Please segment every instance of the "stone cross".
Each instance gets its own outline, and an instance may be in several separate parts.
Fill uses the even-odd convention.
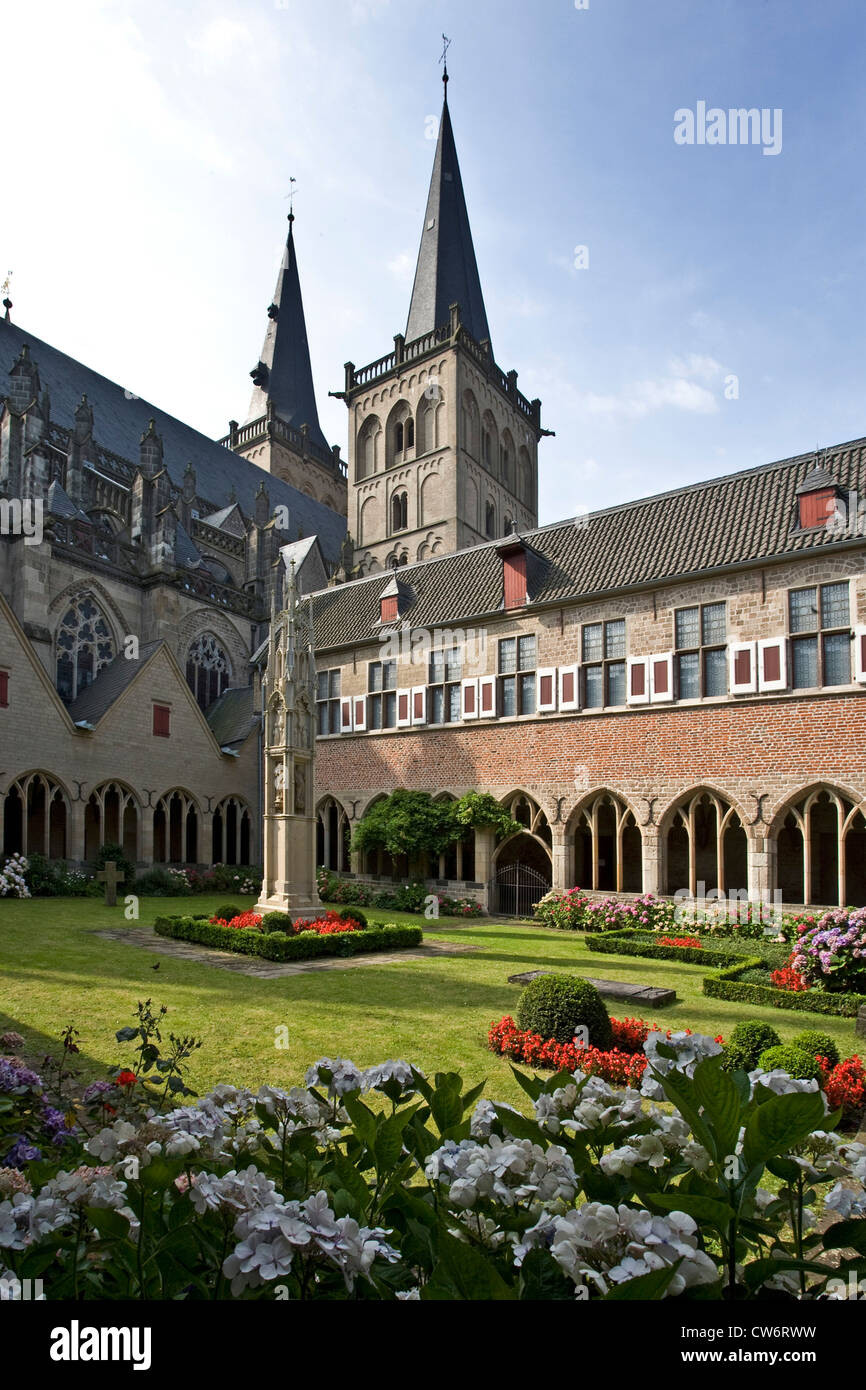
[[[116,862],[109,860],[102,871],[97,874],[98,881],[105,883],[105,904],[109,906],[115,906],[117,902],[117,884],[125,882],[125,876],[123,872],[118,873]]]

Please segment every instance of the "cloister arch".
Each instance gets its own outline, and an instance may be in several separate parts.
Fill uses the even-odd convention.
[[[64,859],[67,855],[67,840],[70,803],[68,793],[59,781],[41,770],[35,770],[20,775],[10,785],[3,797],[3,850],[5,855],[19,853],[26,856],[38,853],[50,859]]]
[[[716,889],[727,894],[748,891],[748,840],[741,814],[728,798],[708,787],[699,787],[682,794],[662,818],[660,829],[663,852],[661,891],[673,894],[686,889],[694,897],[703,885],[704,894]]]
[[[573,884],[596,891],[643,892],[642,835],[633,810],[621,797],[606,789],[591,792],[574,810],[566,827],[573,847]]]
[[[104,843],[120,844],[128,858],[134,862],[141,858],[139,842],[140,830],[140,805],[135,793],[126,785],[118,781],[108,781],[101,784],[88,796],[84,818],[84,859],[90,861],[95,860]]]
[[[212,822],[211,847],[211,862],[232,865],[249,865],[252,859],[251,845],[252,823],[250,807],[242,797],[231,795],[222,799],[214,809]]]
[[[819,784],[793,795],[780,809],[771,824],[770,837],[775,847],[777,888],[781,891],[782,901],[831,906],[866,906],[866,804],[831,784]]]
[[[153,811],[153,863],[194,864],[199,862],[199,829],[201,822],[201,813],[197,802],[190,792],[182,788],[176,788],[167,792],[155,803]]]
[[[319,804],[316,814],[316,864],[337,872],[344,872],[350,870],[350,854],[349,847],[351,832],[349,817],[341,804],[333,796],[327,796]]]

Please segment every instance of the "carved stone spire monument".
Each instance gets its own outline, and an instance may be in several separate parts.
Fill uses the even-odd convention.
[[[276,598],[272,604],[268,658],[263,684],[263,776],[264,800],[263,849],[264,870],[261,897],[254,910],[261,914],[278,910],[295,917],[321,910],[315,883],[314,740],[314,665],[310,606],[298,593],[292,560],[286,577],[281,611],[277,612]]]

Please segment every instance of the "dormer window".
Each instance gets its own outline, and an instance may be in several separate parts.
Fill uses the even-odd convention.
[[[797,523],[800,529],[808,529],[820,527],[832,527],[840,504],[845,502],[842,493],[828,469],[821,467],[817,467],[811,471],[797,489]]]

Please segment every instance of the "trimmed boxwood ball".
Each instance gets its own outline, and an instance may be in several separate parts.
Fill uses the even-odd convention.
[[[760,1056],[758,1064],[764,1071],[783,1070],[793,1077],[801,1079],[821,1079],[821,1069],[814,1057],[799,1047],[789,1044],[769,1047]]]
[[[211,916],[225,920],[227,922],[240,915],[248,909],[232,904],[223,904],[214,910]]]
[[[818,1030],[805,1030],[792,1039],[792,1045],[802,1049],[812,1056],[821,1056],[827,1058],[831,1066],[835,1066],[840,1060],[840,1055],[838,1047],[832,1037]]]
[[[368,920],[365,914],[357,908],[347,908],[338,912],[337,916],[344,920],[351,920],[357,922],[360,927],[364,928],[368,926]]]
[[[541,975],[527,984],[522,992],[518,1003],[517,1018],[519,1028],[540,1034],[544,1041],[552,1038],[562,1043],[572,1042],[578,1027],[582,1025],[587,1028],[591,1045],[608,1050],[612,1044],[612,1031],[609,1016],[597,988],[579,976]]]
[[[736,1025],[724,1050],[724,1069],[732,1071],[738,1070],[751,1071],[756,1067],[762,1053],[768,1049],[779,1046],[781,1042],[781,1038],[774,1028],[767,1023],[759,1021],[745,1021]]]
[[[276,911],[265,914],[262,918],[262,930],[267,933],[277,932],[283,933],[291,931],[292,923],[292,919],[288,914]]]

